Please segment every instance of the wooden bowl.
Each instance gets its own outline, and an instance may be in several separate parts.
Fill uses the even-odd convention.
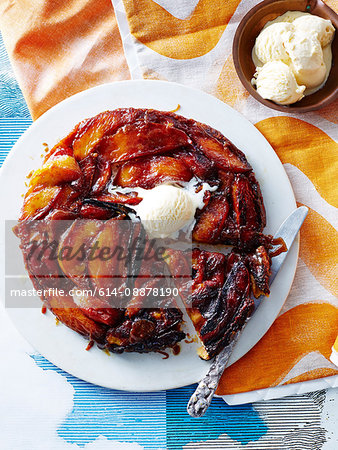
[[[315,110],[324,107],[335,99],[338,95],[338,15],[320,0],[265,0],[254,7],[247,13],[240,23],[236,31],[233,44],[233,52],[234,64],[238,75],[243,85],[252,96],[261,103],[273,109],[289,113],[305,112]],[[255,67],[251,56],[256,38],[266,23],[289,11],[293,10],[312,13],[325,19],[330,19],[336,30],[335,36],[332,43],[332,67],[328,78],[324,86],[316,92],[291,105],[283,105],[277,104],[260,96],[252,85],[251,80],[255,72]]]

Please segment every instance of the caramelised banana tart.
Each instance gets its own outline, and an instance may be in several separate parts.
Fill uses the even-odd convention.
[[[63,139],[49,151],[42,166],[31,175],[20,218],[14,230],[20,241],[27,270],[36,289],[43,293],[42,300],[60,321],[99,346],[114,352],[133,351],[139,352],[160,351],[174,346],[184,338],[181,304],[185,306],[202,343],[201,358],[210,359],[222,350],[251,315],[254,308],[252,296],[269,295],[272,238],[263,234],[266,221],[264,205],[258,182],[244,154],[219,132],[206,125],[172,113],[146,109],[127,108],[104,112],[81,122]],[[193,244],[192,249],[174,247],[184,234]],[[162,252],[151,244],[154,239],[162,244]],[[224,246],[232,246],[228,253],[219,250]]]

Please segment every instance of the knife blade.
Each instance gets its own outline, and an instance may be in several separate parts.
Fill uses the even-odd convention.
[[[220,379],[226,367],[233,350],[246,324],[245,324],[242,329],[235,334],[230,344],[221,351],[214,359],[205,377],[199,383],[194,393],[191,397],[188,403],[187,408],[189,415],[196,418],[204,415],[211,402],[218,385]],[[275,239],[282,238],[286,245],[287,251],[280,254],[273,258],[271,266],[270,286],[284,262],[287,255],[308,213],[308,208],[301,206],[291,213],[288,217],[282,224],[274,236]],[[261,302],[266,297],[262,295],[257,299],[255,299],[255,312]]]

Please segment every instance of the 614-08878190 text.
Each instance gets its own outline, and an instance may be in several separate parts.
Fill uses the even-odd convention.
[[[64,289],[52,288],[46,290],[28,289],[10,289],[10,296],[15,297],[38,297],[46,295],[57,296],[63,296],[67,295],[74,296],[72,295],[94,297],[98,296],[101,297],[105,296],[116,297],[124,297],[137,296],[146,297],[150,296],[159,297],[179,296],[178,288],[174,287],[158,288],[145,287],[141,288],[135,288],[131,289],[126,287],[121,289],[115,288],[111,289],[107,288],[96,289],[81,289],[75,288],[66,292]]]

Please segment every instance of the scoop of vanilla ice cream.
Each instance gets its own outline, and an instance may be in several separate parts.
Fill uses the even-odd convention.
[[[335,29],[330,21],[314,15],[308,14],[304,14],[300,16],[293,21],[293,24],[296,29],[305,33],[312,33],[316,34],[319,41],[322,47],[324,47],[329,44],[332,40],[334,35]]]
[[[155,238],[164,238],[172,235],[194,220],[195,211],[197,206],[187,190],[175,186],[162,184],[142,194],[143,199],[136,209],[144,227],[149,235]]]
[[[304,97],[305,86],[299,86],[291,69],[286,64],[281,61],[272,61],[267,63],[262,67],[257,70],[255,85],[256,84],[257,91],[261,97],[268,99],[280,104],[286,105],[294,103]]]
[[[316,34],[311,34],[296,30],[284,44],[287,52],[290,57],[291,61],[290,67],[292,68],[296,79],[299,84],[305,84],[307,88],[311,88],[320,85],[324,80],[326,76],[326,66],[324,62],[322,48]]]
[[[310,15],[309,13],[305,13],[300,11],[288,11],[283,14],[272,21],[267,23],[267,25],[270,23],[285,22],[289,23],[293,23],[295,19],[299,18],[298,17]]]
[[[268,62],[278,60],[287,63],[291,60],[290,59],[285,49],[284,41],[289,40],[289,36],[294,29],[292,24],[286,23],[274,23],[264,28],[261,32],[256,39],[254,48],[254,52],[259,60],[264,64]]]

